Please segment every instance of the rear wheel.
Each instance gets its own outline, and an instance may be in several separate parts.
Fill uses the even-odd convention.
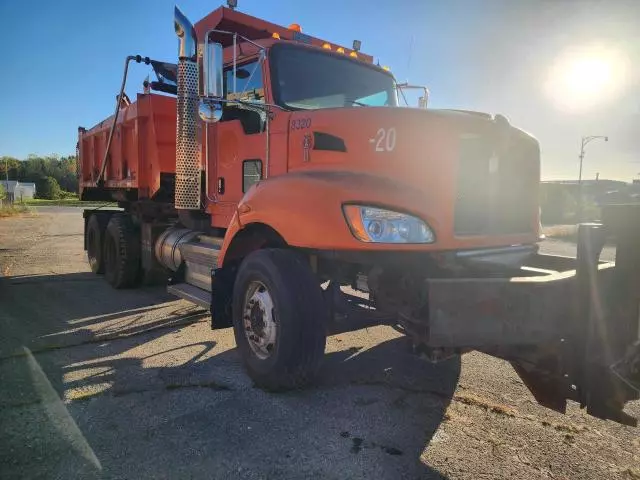
[[[141,243],[140,236],[132,221],[131,216],[120,214],[112,216],[106,228],[103,252],[105,267],[105,278],[113,287],[119,289],[132,287],[139,283],[141,266]]]
[[[318,369],[324,353],[328,313],[320,287],[304,257],[292,251],[281,249],[266,249],[254,252],[244,259],[237,274],[233,295],[233,318],[235,339],[249,375],[258,386],[270,390],[286,390],[303,386],[312,380]]]
[[[91,215],[87,223],[86,238],[86,245],[88,262],[93,273],[100,274],[104,273],[103,240],[105,235],[106,225],[105,219],[98,215]]]

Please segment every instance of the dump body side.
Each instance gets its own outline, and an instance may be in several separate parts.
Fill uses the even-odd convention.
[[[175,98],[156,94],[138,94],[136,101],[121,108],[109,153],[102,185],[98,186],[99,174],[105,155],[105,150],[113,117],[108,118],[86,131],[80,128],[78,141],[80,174],[79,183],[81,200],[135,200],[152,199],[168,189],[175,175],[175,152],[176,106]],[[167,200],[173,199],[167,191]]]

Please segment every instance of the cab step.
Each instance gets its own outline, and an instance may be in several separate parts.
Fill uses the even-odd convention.
[[[169,285],[167,288],[167,292],[173,295],[186,300],[208,310],[210,309],[211,303],[211,293],[207,291],[187,283],[178,283],[180,284]]]
[[[214,243],[194,242],[189,242],[180,245],[180,251],[185,263],[184,276],[184,282],[192,285],[202,290],[211,291],[211,271],[217,268],[218,259],[220,252],[220,246]]]

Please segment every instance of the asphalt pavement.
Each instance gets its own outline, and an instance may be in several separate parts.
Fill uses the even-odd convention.
[[[83,247],[81,210],[76,208],[40,208],[36,215],[0,220],[0,477],[4,479],[41,478],[257,478],[326,478],[575,479],[640,479],[640,430],[591,418],[572,403],[564,416],[539,406],[507,363],[475,352],[434,366],[414,356],[406,339],[390,327],[345,324],[328,338],[325,361],[317,384],[307,390],[275,395],[255,388],[242,369],[230,329],[211,331],[208,312],[167,295],[161,286],[117,292],[88,270]],[[551,241],[543,246],[570,255],[571,245]],[[640,404],[629,405],[628,411],[640,417]]]

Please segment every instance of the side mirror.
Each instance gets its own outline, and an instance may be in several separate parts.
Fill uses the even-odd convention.
[[[199,93],[201,99],[199,107],[199,115],[202,120],[208,123],[213,123],[219,121],[222,115],[222,105],[220,101],[224,97],[223,76],[223,46],[219,43],[210,43],[206,38],[202,59],[201,79]]]
[[[217,122],[221,119],[222,115],[222,104],[219,102],[210,102],[205,99],[200,101],[199,106],[198,112],[200,117],[204,122],[209,123],[213,123]]]
[[[202,96],[213,100],[223,98],[224,94],[223,87],[223,46],[219,43],[209,43],[207,39],[205,42],[203,56],[203,87]]]

